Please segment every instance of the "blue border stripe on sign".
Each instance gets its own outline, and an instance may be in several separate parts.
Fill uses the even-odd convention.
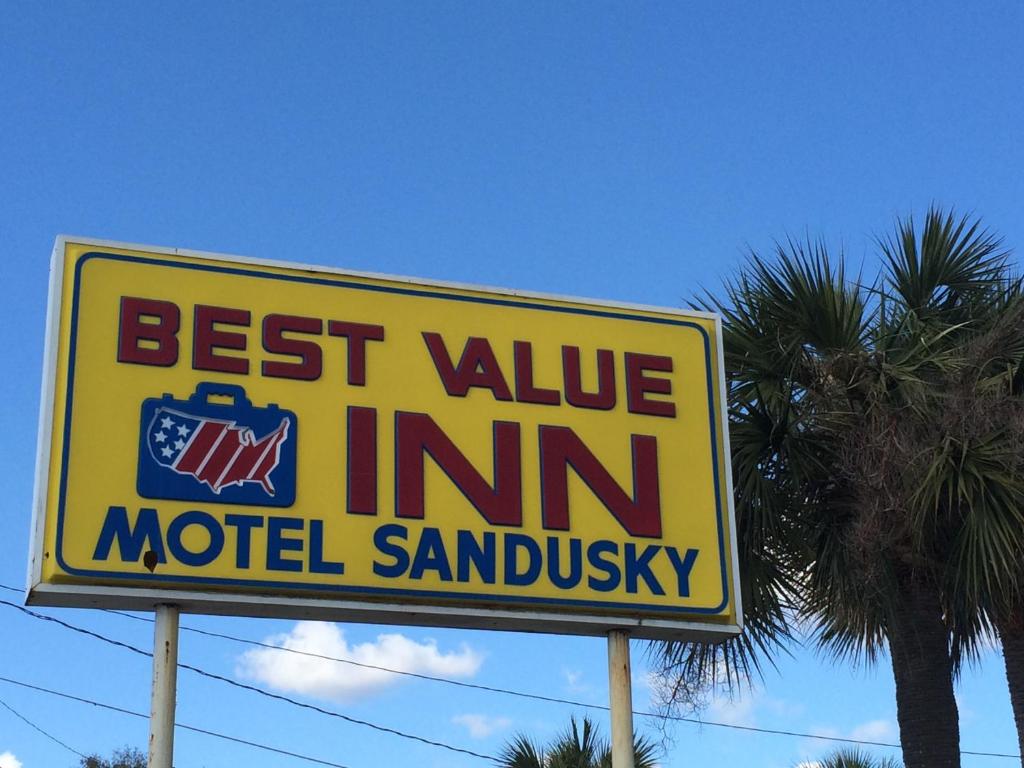
[[[135,582],[254,587],[312,592],[472,601],[481,604],[497,604],[542,605],[652,612],[668,614],[718,614],[729,604],[729,586],[725,547],[724,510],[721,492],[710,343],[710,337],[703,327],[691,321],[632,314],[626,312],[541,304],[523,300],[444,293],[437,290],[368,284],[337,278],[284,274],[247,268],[91,251],[77,259],[73,286],[65,415],[57,521],[56,559],[61,568],[71,575],[131,580]],[[682,607],[507,595],[484,595],[468,593],[269,581],[158,574],[129,574],[120,572],[74,568],[65,562],[62,549],[69,462],[81,279],[84,265],[92,259],[100,259],[141,264],[350,289],[570,314],[575,314],[691,328],[701,333],[704,348],[719,554],[721,570],[723,600],[717,607]]]

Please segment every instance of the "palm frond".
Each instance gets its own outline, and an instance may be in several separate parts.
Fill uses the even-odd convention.
[[[502,768],[546,768],[546,759],[544,751],[525,734],[518,733],[503,748],[498,758],[498,765]]]
[[[856,748],[840,749],[815,762],[821,768],[901,768],[900,763],[894,759],[889,757],[877,758],[865,751]]]
[[[895,295],[899,297],[905,310],[921,317],[961,314],[956,312],[990,300],[993,292],[1007,277],[1007,253],[1002,246],[1002,240],[981,226],[980,221],[932,207],[926,214],[923,226],[919,232],[912,217],[897,221],[894,233],[877,241],[886,263],[888,280]]]

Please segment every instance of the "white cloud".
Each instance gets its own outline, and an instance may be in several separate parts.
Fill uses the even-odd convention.
[[[650,670],[633,668],[631,677],[632,681],[634,699],[643,698],[650,700],[653,695],[656,688],[659,684],[660,680],[658,675]]]
[[[577,694],[591,692],[594,687],[584,682],[583,672],[579,670],[563,667],[561,671],[566,684],[566,688],[569,692]]]
[[[835,727],[827,726],[814,726],[810,728],[810,733],[815,734],[813,735],[824,737],[845,738],[845,736],[841,730]],[[812,743],[817,744],[821,744],[820,740],[813,740]]]
[[[803,716],[806,707],[801,702],[792,702],[787,700],[770,698],[765,698],[757,700],[759,704],[776,716],[786,718],[791,720]]]
[[[724,697],[714,699],[709,706],[707,720],[732,725],[753,726],[755,722],[755,700],[756,694],[750,693],[748,695],[731,698]]]
[[[349,644],[342,629],[334,624],[301,620],[289,633],[268,638],[265,642],[276,646],[400,671],[447,677],[469,677],[479,671],[483,657],[464,643],[457,651],[441,652],[433,640],[418,642],[397,633],[380,634],[374,642]],[[323,699],[348,701],[369,695],[396,684],[404,678],[393,673],[274,649],[261,648],[248,651],[239,658],[236,672],[239,676],[267,684],[275,689],[306,694]]]
[[[891,741],[895,736],[895,726],[891,721],[882,719],[876,719],[861,724],[855,727],[850,733],[849,738],[861,740],[876,741]]]
[[[891,720],[878,718],[861,723],[847,730],[829,726],[814,726],[809,728],[809,732],[819,736],[880,742],[899,743],[898,735],[895,723]],[[836,742],[830,743],[815,739],[802,739],[799,745],[799,753],[806,758],[851,745]],[[810,758],[799,764],[795,768],[818,768],[818,763]],[[869,751],[875,748],[867,747]]]
[[[759,715],[771,715],[770,719],[782,717],[792,720],[801,714],[803,707],[785,700],[770,697],[761,689],[738,688],[733,696],[723,692],[711,698],[706,711],[706,720],[734,725],[753,726],[757,723]]]
[[[833,737],[880,742],[893,742],[898,741],[895,723],[890,720],[880,718],[861,723],[848,730],[844,730],[830,726],[817,726],[810,729],[811,733],[820,736]]]
[[[22,768],[22,762],[18,760],[12,752],[8,751],[0,753],[0,768]]]
[[[452,718],[453,723],[466,727],[471,737],[475,739],[484,739],[496,732],[508,729],[512,723],[511,719],[504,717],[495,717],[478,714],[461,714]]]

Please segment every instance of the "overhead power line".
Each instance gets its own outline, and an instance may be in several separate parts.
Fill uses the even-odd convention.
[[[424,680],[465,688],[540,701],[610,712],[610,706],[569,699],[507,689],[406,671],[308,651],[285,647],[241,637],[184,626],[180,626],[181,630],[204,636],[227,640],[256,647],[289,653]],[[871,746],[901,748],[900,744],[770,729],[690,718],[662,713],[633,710],[634,715],[652,718],[661,718],[677,722],[769,734],[793,736]],[[105,612],[142,622],[153,624],[153,619],[117,610],[101,609]],[[991,753],[963,752],[962,754],[986,755]],[[1011,755],[997,755],[992,752],[991,756],[1019,757]]]
[[[84,759],[86,755],[70,746],[31,721],[0,698],[0,705],[6,709],[29,726],[50,740],[67,750]]]
[[[608,712],[610,706],[477,684],[390,668],[322,654],[279,646],[246,638],[189,627],[181,626],[181,630],[201,635],[314,658],[460,687],[505,695]],[[868,746],[901,749],[900,743],[876,741],[735,724],[633,709],[633,715],[689,724],[772,735],[776,735]],[[70,629],[94,636],[106,642],[121,646],[118,641],[67,624],[56,619],[31,612],[15,604],[0,601],[43,620],[52,620]],[[317,708],[215,675],[199,671],[199,673],[245,688],[252,688],[257,692],[321,711]],[[1020,760],[1021,756],[1016,754],[969,750],[960,750],[961,755],[1001,758]],[[142,622],[153,623],[152,619],[106,608],[103,612],[110,613]],[[19,593],[24,591],[0,584],[0,588]],[[151,654],[129,646],[130,649],[147,655]],[[490,760],[494,758],[477,754]],[[195,669],[184,665],[179,665],[189,669]]]
[[[209,631],[182,625],[181,630],[200,635],[318,659],[346,664],[368,669],[471,689],[535,700],[609,712],[609,706],[473,683],[401,670],[313,652],[290,648],[223,633]],[[897,743],[874,741],[733,724],[638,710],[633,710],[634,715],[653,718],[661,718],[676,722],[774,735],[780,735],[862,745],[900,749],[901,745]],[[1020,759],[1020,755],[962,750],[961,754],[965,755]],[[151,624],[154,620],[146,617],[111,609],[103,609],[104,612]]]
[[[270,650],[280,651],[322,660],[341,663],[361,668],[450,685],[463,688],[520,697],[539,701],[608,710],[607,706],[588,704],[567,699],[511,690],[387,667],[298,649],[290,648],[250,639],[181,625],[180,630],[208,637],[226,640]],[[100,609],[104,612],[138,621],[152,624],[155,620],[112,609]]]
[[[495,757],[409,733],[396,729],[356,718],[331,710],[268,691],[259,687],[245,684],[191,665],[179,662],[178,667],[219,682],[269,698],[287,703],[297,707],[313,711],[357,725],[363,726],[374,730],[443,749],[495,762]],[[152,653],[126,643],[69,623],[55,617],[44,615],[5,600],[0,600],[0,604],[7,605],[39,620],[56,624],[70,630],[146,657],[152,658]]]
[[[333,768],[350,768],[342,764],[282,749],[213,731],[181,723],[175,723],[175,727],[262,750],[290,757]],[[137,712],[120,707],[77,696],[13,679],[0,676],[0,681],[50,695],[139,718],[148,719],[150,715]],[[57,741],[64,746],[82,757],[86,756]]]

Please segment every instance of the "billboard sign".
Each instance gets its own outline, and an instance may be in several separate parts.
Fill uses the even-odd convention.
[[[193,611],[585,633],[625,627],[639,637],[716,636],[737,632],[740,623],[718,319],[710,315],[406,279],[83,239],[58,238],[53,259],[29,600],[36,604],[136,607],[171,601]]]

